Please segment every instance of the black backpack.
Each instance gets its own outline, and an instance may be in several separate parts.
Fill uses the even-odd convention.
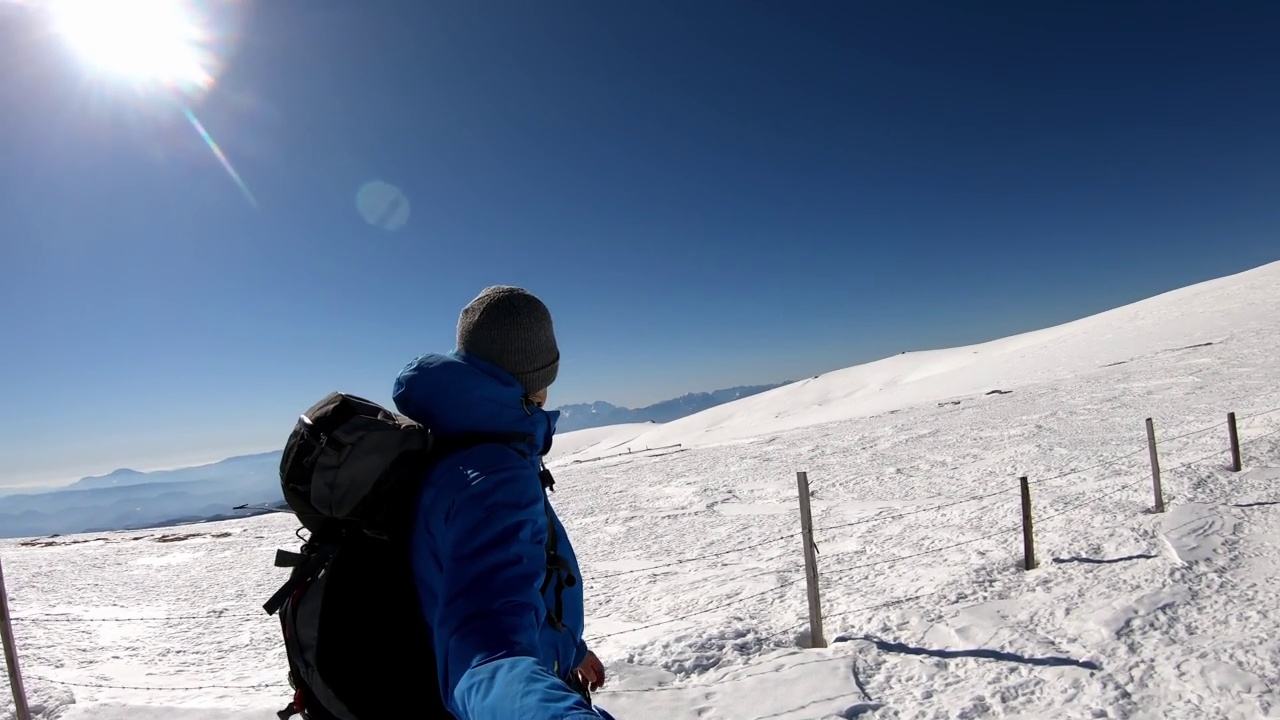
[[[419,483],[432,463],[452,452],[491,442],[514,447],[530,439],[524,436],[482,434],[441,437],[415,422],[362,398],[334,391],[301,415],[285,446],[280,465],[281,487],[286,501],[300,521],[301,553],[277,550],[275,566],[292,568],[289,579],[263,606],[267,614],[279,614],[294,698],[277,716],[282,720],[298,715],[307,720],[370,720],[402,716],[452,718],[441,698],[430,628],[424,620],[410,565],[409,540],[418,500]],[[556,552],[557,539],[548,504],[547,574],[543,589],[556,581],[555,610],[548,609],[548,622],[560,629],[560,592],[577,581]],[[542,475],[544,490],[555,484],[544,467]]]

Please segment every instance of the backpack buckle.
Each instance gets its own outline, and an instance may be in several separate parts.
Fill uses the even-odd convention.
[[[305,559],[304,555],[281,549],[277,549],[274,562],[274,567],[287,568],[292,568],[301,565]]]
[[[343,443],[335,438],[330,433],[320,430],[311,419],[304,414],[299,416],[298,427],[304,437],[314,444],[315,448],[308,457],[302,460],[304,467],[310,468],[314,466],[320,455],[331,443],[342,445]]]

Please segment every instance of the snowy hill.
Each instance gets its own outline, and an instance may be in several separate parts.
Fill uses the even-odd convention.
[[[546,457],[547,463],[553,463],[557,458],[586,454],[592,457],[597,457],[601,455],[627,451],[626,442],[654,426],[654,423],[630,423],[632,424],[612,425],[556,434],[551,450]]]
[[[596,700],[621,719],[1050,718],[1260,718],[1280,716],[1280,609],[1275,600],[1280,570],[1280,262],[1054,328],[965,348],[908,354],[824,375],[666,424],[570,433],[558,440],[555,502],[584,562],[589,642],[609,667],[611,682]],[[271,564],[276,548],[296,548],[293,518],[276,515],[182,529],[0,542],[28,687],[42,719],[270,720],[289,696],[278,624],[259,608],[285,575]],[[803,469],[810,477],[827,648],[810,648],[794,474]],[[1022,569],[1019,475],[1030,476],[1038,569]],[[1154,513],[1143,420],[1155,418],[1167,513]],[[1227,470],[1226,412],[1238,413],[1244,472]],[[679,449],[618,455],[618,448],[676,444]]]
[[[985,395],[1108,372],[1124,364],[1154,364],[1174,356],[1192,359],[1214,354],[1208,345],[1241,337],[1254,328],[1267,333],[1280,315],[1280,262],[1233,276],[1209,281],[1063,325],[972,346],[907,353],[800,381],[646,430],[630,440],[631,445],[658,447],[681,443],[687,446],[731,442],[828,422],[869,417],[929,403],[984,401]]]

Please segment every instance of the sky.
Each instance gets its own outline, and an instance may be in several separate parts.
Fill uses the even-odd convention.
[[[563,358],[551,405],[600,400],[636,407],[691,392],[804,377],[910,350],[968,344],[1053,325],[1280,258],[1280,94],[1275,92],[1280,8],[1271,3],[1009,3],[683,2],[294,0],[186,3],[202,18],[208,75],[201,85],[108,72],[37,0],[0,1],[0,277],[0,396],[0,486],[64,481],[121,467],[164,467],[281,447],[297,415],[334,388],[388,403],[395,374],[417,354],[452,350],[458,311],[487,284],[520,284],[551,308]]]

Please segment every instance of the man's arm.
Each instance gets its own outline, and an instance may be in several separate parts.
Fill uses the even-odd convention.
[[[450,500],[439,542],[442,561],[438,576],[427,581],[435,584],[439,599],[438,611],[431,621],[443,695],[447,707],[461,720],[533,719],[599,720],[587,703],[544,665],[539,656],[539,635],[547,611],[540,590],[545,577],[547,527],[542,486],[535,472],[515,453],[484,448],[471,451],[474,457],[498,458],[491,471],[471,474]]]

